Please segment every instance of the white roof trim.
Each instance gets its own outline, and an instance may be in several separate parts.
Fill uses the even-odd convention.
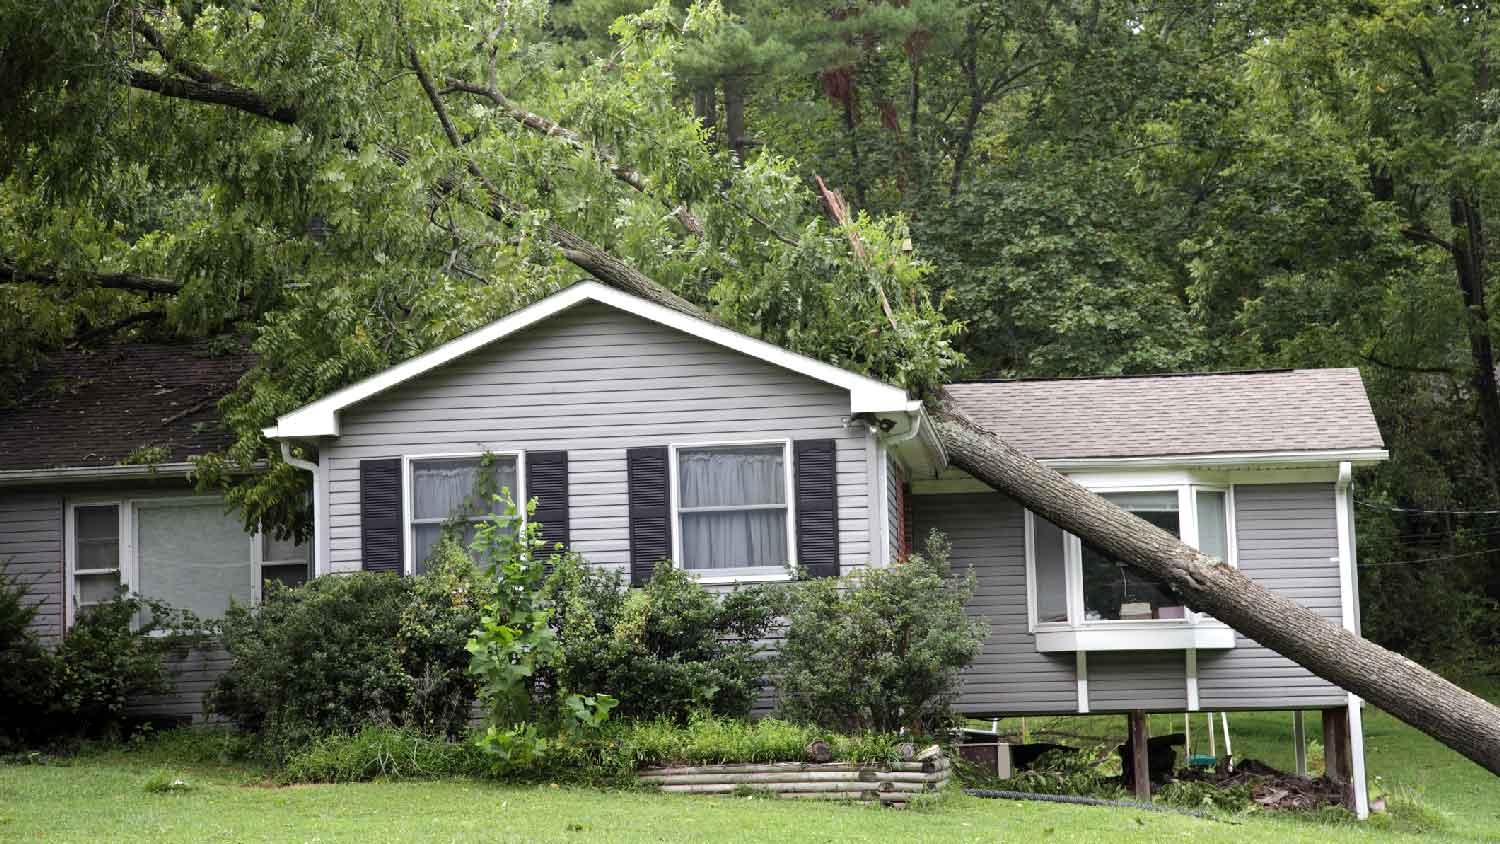
[[[600,302],[665,326],[849,391],[851,414],[904,412],[910,402],[904,390],[787,350],[777,346],[612,288],[596,281],[582,281],[496,321],[279,417],[276,425],[263,431],[269,438],[293,438],[339,436],[339,411],[586,301]]]
[[[1347,461],[1357,465],[1365,465],[1388,460],[1389,452],[1385,449],[1373,448],[1309,451],[1261,452],[1244,452],[1105,458],[1056,458],[1039,460],[1042,464],[1059,471],[1155,468],[1176,467],[1247,467],[1298,466],[1336,464]]]

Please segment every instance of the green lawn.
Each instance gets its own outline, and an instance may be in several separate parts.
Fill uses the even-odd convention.
[[[1500,780],[1383,714],[1371,711],[1366,718],[1370,769],[1383,789],[1414,793],[1439,816],[1442,828],[1420,835],[1400,831],[1401,820],[1362,826],[1256,816],[1229,823],[1165,814],[954,797],[921,809],[904,811],[811,802],[681,796],[549,787],[509,787],[477,782],[392,783],[271,788],[257,772],[228,766],[188,765],[148,753],[115,752],[85,756],[67,765],[0,765],[0,841],[100,842],[419,842],[602,841],[891,841],[1160,842],[1362,842],[1459,841],[1500,843]],[[1237,755],[1252,755],[1275,764],[1290,764],[1289,715],[1231,715]],[[1060,727],[1095,734],[1118,731],[1121,719],[1090,718],[1068,721]],[[185,779],[193,789],[178,794],[150,794],[146,784],[165,773]],[[1165,732],[1169,722],[1163,717],[1152,729]]]

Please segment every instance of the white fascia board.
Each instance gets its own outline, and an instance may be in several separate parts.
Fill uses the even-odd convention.
[[[1260,452],[1233,452],[1209,454],[1106,458],[1052,458],[1039,460],[1043,465],[1061,471],[1181,467],[1253,468],[1316,465],[1335,465],[1346,461],[1356,465],[1366,465],[1388,460],[1389,452],[1385,449],[1364,448],[1310,451]]]
[[[264,431],[269,438],[308,438],[339,435],[338,411],[522,330],[588,300],[608,305],[648,320],[849,391],[851,414],[905,412],[911,402],[903,389],[797,354],[775,345],[618,290],[595,281],[584,280],[505,317],[277,418],[277,425]]]

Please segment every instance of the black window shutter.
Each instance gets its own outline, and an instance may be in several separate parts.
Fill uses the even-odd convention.
[[[401,458],[360,461],[361,543],[363,568],[368,571],[401,573],[404,569],[402,561],[403,551]]]
[[[836,577],[839,573],[839,546],[836,453],[835,441],[830,439],[817,440],[801,440],[794,442],[794,463],[797,547],[798,565],[809,577]]]
[[[651,576],[657,563],[672,557],[669,449],[664,447],[630,448],[626,451],[629,509],[630,579],[632,587],[643,585]]]
[[[545,550],[550,554],[560,544],[566,548],[570,541],[568,469],[567,451],[549,451],[545,452],[527,452],[525,456],[526,468],[526,496],[537,500],[537,506],[533,518],[542,525],[541,536],[545,543]]]

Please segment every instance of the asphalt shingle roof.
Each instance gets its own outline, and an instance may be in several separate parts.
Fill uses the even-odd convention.
[[[965,382],[947,386],[958,407],[980,424],[1036,459],[1104,458],[1262,452],[1286,452],[1385,447],[1357,368],[1342,368],[1133,377]]]
[[[97,351],[68,351],[56,355],[25,380],[16,408],[0,408],[0,471],[68,467],[113,466],[140,448],[159,446],[167,450],[166,459],[152,462],[180,462],[191,456],[224,448],[232,439],[219,425],[216,402],[230,391],[254,362],[252,355],[241,352],[209,357],[190,346],[135,343],[114,345]]]

